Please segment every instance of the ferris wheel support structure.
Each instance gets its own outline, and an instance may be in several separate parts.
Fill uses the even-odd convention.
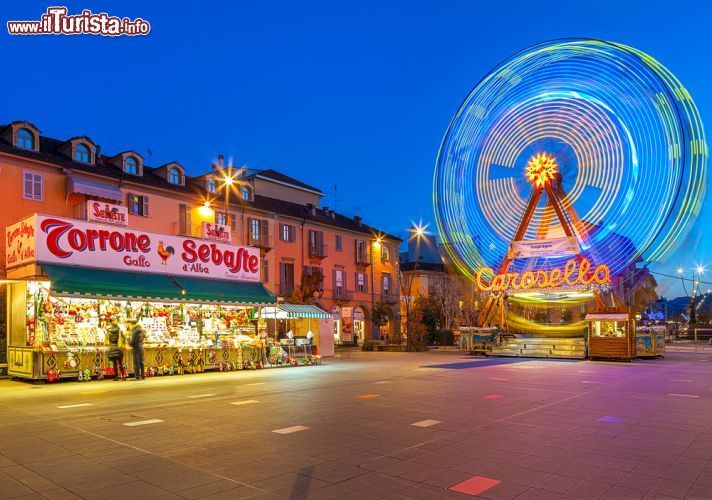
[[[547,206],[552,208],[566,236],[581,239],[583,235],[577,235],[574,229],[575,226],[581,227],[580,220],[573,206],[564,202],[566,193],[562,185],[562,175],[557,172],[549,172],[546,176],[537,171],[538,176],[529,178],[535,181],[526,209],[515,234],[510,244],[509,251],[500,266],[497,274],[501,275],[507,273],[514,259],[512,248],[514,243],[523,241],[525,235],[543,193],[547,195]],[[490,295],[478,317],[477,323],[478,327],[491,327],[498,309],[501,312],[500,316],[504,317],[504,300],[506,296],[506,292],[501,292],[494,295]],[[552,217],[549,212],[542,220],[537,232],[537,239],[544,239],[548,232]],[[593,293],[598,309],[606,309],[607,307],[599,291],[594,288]],[[575,255],[580,264],[584,259],[579,249]],[[623,304],[612,290],[613,303]]]

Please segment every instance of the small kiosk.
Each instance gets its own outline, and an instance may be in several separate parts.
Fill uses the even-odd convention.
[[[636,347],[637,357],[645,358],[660,357],[664,357],[665,351],[665,343],[666,327],[661,325],[654,326],[642,326],[637,328],[636,333]]]
[[[484,328],[476,327],[459,327],[459,346],[462,351],[467,351],[471,354],[479,354],[486,355],[492,352],[493,348],[496,343],[499,330],[495,327]]]
[[[635,322],[627,308],[618,308],[593,312],[586,315],[586,320],[589,324],[588,335],[588,354],[590,359],[600,359],[632,361],[636,356]]]

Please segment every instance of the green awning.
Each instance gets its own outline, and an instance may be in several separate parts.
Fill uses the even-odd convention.
[[[162,275],[105,270],[100,269],[48,264],[41,264],[42,268],[51,280],[50,289],[54,294],[62,296],[72,296],[86,298],[101,298],[175,301],[184,299],[181,289],[172,282],[168,276]]]
[[[274,304],[277,298],[270,294],[261,283],[254,283],[162,275],[49,264],[42,264],[43,269],[50,279],[50,289],[55,295],[85,298],[120,299],[177,302],[193,302],[258,305]]]
[[[186,293],[182,296],[183,300],[190,302],[231,303],[258,305],[274,304],[276,300],[275,296],[269,293],[261,283],[244,282],[210,279],[183,277],[172,277],[172,280]]]
[[[307,304],[300,304],[282,303],[278,306],[282,311],[286,312],[289,318],[306,318],[327,319],[331,317],[331,315],[320,308],[316,306]]]

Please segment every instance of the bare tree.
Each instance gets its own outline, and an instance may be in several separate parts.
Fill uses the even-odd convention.
[[[399,274],[401,293],[401,316],[404,320],[404,323],[406,339],[410,339],[413,316],[413,308],[414,300],[412,287],[415,276],[414,273],[405,273],[401,271]],[[400,336],[396,339],[396,343],[402,342],[402,338]]]
[[[462,307],[460,312],[463,326],[476,326],[481,307],[486,299],[482,292],[480,292],[472,281],[467,280],[461,284]]]
[[[430,291],[430,297],[440,316],[441,320],[441,328],[445,330],[453,330],[455,326],[455,321],[460,311],[460,306],[459,304],[461,295],[460,284],[456,276],[449,274],[445,274],[435,285]]]

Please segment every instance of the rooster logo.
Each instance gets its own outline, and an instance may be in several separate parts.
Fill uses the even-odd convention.
[[[170,256],[174,255],[175,251],[172,246],[165,246],[164,248],[164,244],[161,240],[158,244],[157,252],[161,258],[161,264],[166,266],[167,261]]]

